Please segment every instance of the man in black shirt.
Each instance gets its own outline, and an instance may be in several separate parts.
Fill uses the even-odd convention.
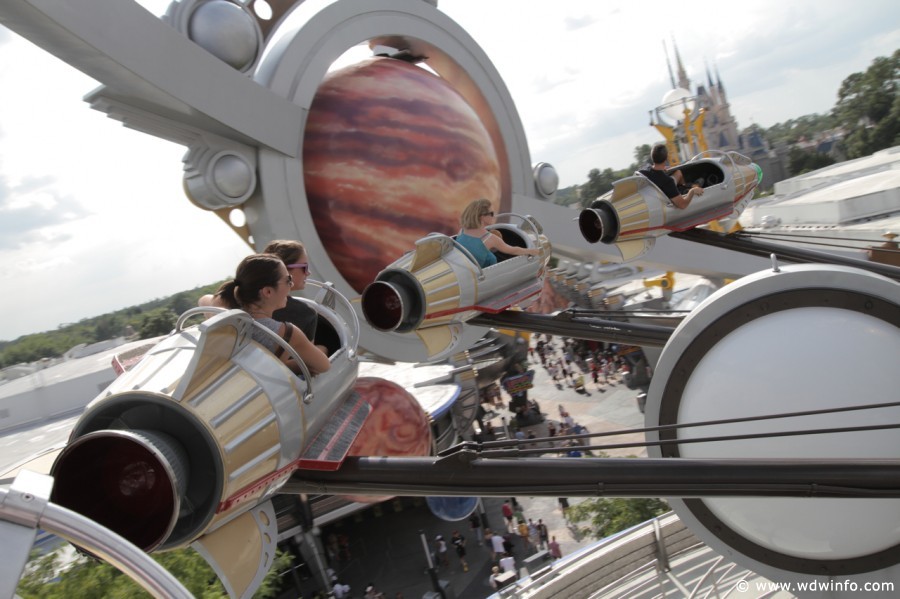
[[[672,202],[679,209],[687,208],[693,198],[702,195],[704,191],[701,186],[692,186],[685,195],[679,191],[679,187],[684,185],[683,173],[679,170],[674,171],[671,176],[665,172],[668,158],[668,151],[665,144],[656,144],[651,151],[652,166],[648,169],[643,169],[638,172],[646,177],[658,187]]]

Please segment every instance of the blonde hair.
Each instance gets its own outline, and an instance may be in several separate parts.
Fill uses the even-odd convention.
[[[491,211],[491,201],[482,198],[470,202],[463,211],[460,217],[460,223],[463,229],[476,229],[481,228],[481,217]]]

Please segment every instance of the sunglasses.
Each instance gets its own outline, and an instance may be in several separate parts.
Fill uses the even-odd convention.
[[[490,212],[482,213],[481,216],[489,216],[493,217],[495,215],[494,211],[488,211]]]
[[[288,286],[292,286],[293,284],[293,279],[292,275],[288,274],[286,278],[285,277],[284,282],[286,282]]]
[[[300,269],[304,274],[309,275],[309,264],[305,262],[304,263],[300,263],[288,264],[287,267],[289,269]]]

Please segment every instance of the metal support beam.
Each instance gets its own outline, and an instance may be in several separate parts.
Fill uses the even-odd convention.
[[[746,254],[764,257],[774,254],[779,258],[790,262],[831,264],[858,268],[900,281],[900,268],[889,265],[846,257],[835,254],[817,251],[755,239],[745,234],[724,235],[707,230],[694,228],[681,232],[672,232],[670,237],[730,250]]]
[[[900,460],[872,459],[820,460],[798,459],[730,459],[702,460],[673,458],[651,459],[603,458],[478,458],[476,452],[462,451],[447,457],[435,458],[381,457],[347,458],[341,468],[334,472],[298,470],[280,491],[285,493],[357,494],[419,496],[491,496],[680,497],[800,497],[887,498],[900,497]]]
[[[473,325],[542,333],[580,339],[641,346],[664,347],[674,329],[665,326],[642,324],[600,318],[597,314],[569,310],[553,315],[536,314],[506,310],[497,314],[481,314],[468,322]]]

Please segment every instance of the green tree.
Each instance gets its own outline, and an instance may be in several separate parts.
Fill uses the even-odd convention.
[[[640,168],[644,165],[650,162],[650,156],[652,148],[650,144],[643,144],[643,145],[635,147],[633,155],[635,160],[635,162],[630,170],[636,170]]]
[[[612,169],[608,168],[601,172],[600,170],[595,168],[588,173],[588,181],[579,188],[579,192],[582,207],[586,208],[595,200],[612,189],[612,184],[616,179],[616,175]]]
[[[579,202],[578,190],[580,186],[574,185],[564,188],[558,189],[553,200],[555,204],[566,206]]]
[[[17,593],[24,599],[68,599],[75,597],[82,599],[103,599],[107,598],[134,599],[150,596],[132,580],[108,564],[83,557],[78,558],[75,563],[64,568],[57,551],[30,561],[26,573],[19,582]],[[228,594],[207,562],[194,549],[186,548],[154,555],[154,559],[180,581],[193,596],[204,599],[226,599]],[[290,567],[293,558],[292,554],[279,551],[272,567],[254,596],[259,599],[270,599],[276,597],[281,586],[280,573]]]
[[[23,336],[13,341],[7,342],[0,341],[0,368],[24,362],[31,362],[45,358],[59,357],[72,348],[83,343],[88,344],[122,335],[127,325],[138,331],[147,326],[144,338],[169,333],[175,320],[172,312],[180,314],[185,308],[195,306],[200,296],[213,292],[220,286],[221,281],[188,291],[184,291],[169,297],[155,300],[99,316],[83,319],[77,323],[61,324],[57,330]],[[161,316],[160,312],[169,314]]]
[[[69,336],[60,336],[49,333],[43,333],[20,338],[5,348],[0,359],[0,363],[4,366],[37,361],[46,358],[58,357],[79,342],[69,344]],[[93,341],[92,335],[85,342]]]
[[[767,129],[763,129],[763,134],[772,146],[784,144],[789,146],[802,141],[814,139],[819,134],[831,130],[837,126],[837,122],[833,115],[829,114],[824,115],[810,114],[793,119],[789,119],[782,123],[777,123]]]
[[[123,320],[118,315],[112,314],[99,317],[95,326],[94,336],[97,341],[101,341],[114,338],[121,335],[124,328]]]
[[[844,140],[844,147],[849,158],[857,158],[900,143],[900,97],[898,97],[898,84],[900,84],[900,50],[896,50],[891,57],[877,57],[865,72],[854,73],[843,80],[838,92],[838,100],[833,110],[834,117],[848,133]]]
[[[589,525],[580,527],[582,534],[590,535],[597,539],[601,539],[646,521],[669,511],[669,506],[662,499],[648,498],[600,498],[586,500],[571,507],[567,510],[567,517],[574,522],[582,522],[587,521]]]
[[[176,314],[167,308],[159,308],[144,315],[138,328],[140,338],[145,339],[167,334],[173,330],[177,318]]]
[[[789,160],[788,167],[791,174],[795,176],[827,166],[835,163],[834,159],[828,155],[813,151],[809,151],[803,150],[797,147],[792,147],[789,152]]]
[[[197,305],[196,302],[197,298],[191,299],[191,294],[187,292],[181,292],[171,297],[169,301],[168,306],[171,311],[179,315],[188,309]]]
[[[619,180],[633,175],[636,170],[642,166],[641,164],[633,164],[626,168],[619,170],[614,170],[610,168],[604,169],[602,172],[598,169],[592,169],[588,174],[588,182],[579,187],[579,192],[582,207],[587,207],[596,199],[613,189],[613,184]],[[647,159],[643,162],[649,161],[650,146],[646,145],[637,147],[634,152],[636,159],[646,150]]]

